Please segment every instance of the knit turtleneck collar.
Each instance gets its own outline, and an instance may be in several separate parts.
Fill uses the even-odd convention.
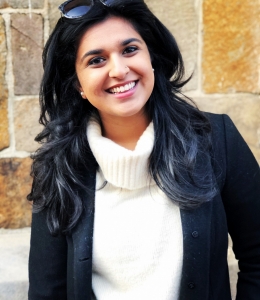
[[[154,140],[154,131],[152,121],[139,139],[135,148],[133,151],[127,149],[117,144],[111,140],[102,136],[100,124],[93,120],[88,123],[87,131],[87,135],[90,147],[97,161],[106,181],[115,186],[131,190],[141,188],[152,182],[148,172],[148,159],[153,148]]]

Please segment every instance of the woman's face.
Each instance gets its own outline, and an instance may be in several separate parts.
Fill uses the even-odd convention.
[[[80,41],[76,59],[76,71],[80,86],[80,92],[83,92],[82,97],[88,100],[94,106],[98,109],[101,119],[109,117],[134,117],[144,115],[144,107],[152,92],[154,85],[154,76],[148,49],[145,42],[129,22],[117,17],[111,17],[100,24],[99,23],[87,30]]]

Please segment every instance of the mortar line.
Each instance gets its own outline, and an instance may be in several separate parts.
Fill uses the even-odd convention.
[[[208,94],[202,93],[200,94],[196,92],[198,91],[189,91],[185,93],[187,96],[192,97],[210,98],[213,99],[224,98],[228,98],[226,99],[237,97],[237,98],[244,97],[252,97],[259,98],[260,101],[260,95],[256,94],[253,94],[249,92],[233,93],[214,93]]]
[[[32,153],[25,151],[17,151],[16,150],[15,155],[12,153],[7,151],[3,151],[3,153],[1,153],[0,158],[25,158],[30,157],[33,152]]]
[[[44,45],[45,45],[49,36],[49,33],[50,29],[49,31],[50,26],[48,10],[49,1],[47,0],[45,0],[44,3],[44,7],[43,22],[44,20],[43,25],[43,31],[44,35],[43,33]]]
[[[39,96],[38,94],[34,95],[33,94],[29,95],[23,95],[15,96],[14,98],[16,103],[17,102],[25,100],[29,100],[34,99],[39,97]]]
[[[199,18],[198,25],[198,94],[201,95],[203,94],[202,89],[202,56],[203,38],[203,0],[198,0],[198,7],[199,5],[198,14],[198,20]]]
[[[32,18],[32,9],[31,0],[28,0],[28,7],[30,19]]]
[[[44,8],[37,9],[33,9],[32,7],[31,11],[29,8],[3,8],[5,9],[0,9],[0,14],[17,14],[15,13],[24,14],[28,14],[32,13],[41,14],[44,12]]]
[[[260,55],[258,55],[258,59],[257,63],[258,67],[258,86],[257,93],[259,93],[260,95]],[[258,42],[260,39],[260,33],[258,30],[258,35],[259,37]],[[260,0],[259,1],[259,12],[260,10]],[[260,139],[259,140],[259,146],[260,144]],[[259,48],[260,50],[260,46],[259,44]],[[259,136],[260,137],[260,133]],[[260,132],[260,129],[259,130]]]
[[[5,22],[6,46],[7,45],[6,67],[5,78],[7,84],[8,94],[8,119],[9,125],[8,123],[9,133],[9,139],[10,143],[9,148],[5,149],[6,150],[1,151],[0,155],[1,157],[6,155],[7,154],[11,154],[9,155],[15,156],[15,146],[14,125],[14,82],[12,66],[12,60],[11,39],[11,32],[10,27],[11,23],[9,14],[2,14],[3,18]]]

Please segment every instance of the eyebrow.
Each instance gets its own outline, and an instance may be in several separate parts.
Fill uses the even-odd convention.
[[[81,64],[82,63],[84,59],[88,56],[94,55],[98,55],[102,53],[105,50],[101,49],[94,49],[96,50],[91,50],[85,53],[80,60]],[[131,43],[132,42],[137,42],[141,44],[143,44],[142,40],[135,38],[130,38],[125,40],[120,43],[120,46],[125,46]]]

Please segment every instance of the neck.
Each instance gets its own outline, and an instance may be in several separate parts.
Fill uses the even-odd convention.
[[[102,126],[102,135],[123,147],[130,150],[134,150],[138,140],[142,134],[148,126],[150,122],[147,116],[144,113],[139,116],[131,117],[122,117],[116,118],[113,116],[101,116]]]

